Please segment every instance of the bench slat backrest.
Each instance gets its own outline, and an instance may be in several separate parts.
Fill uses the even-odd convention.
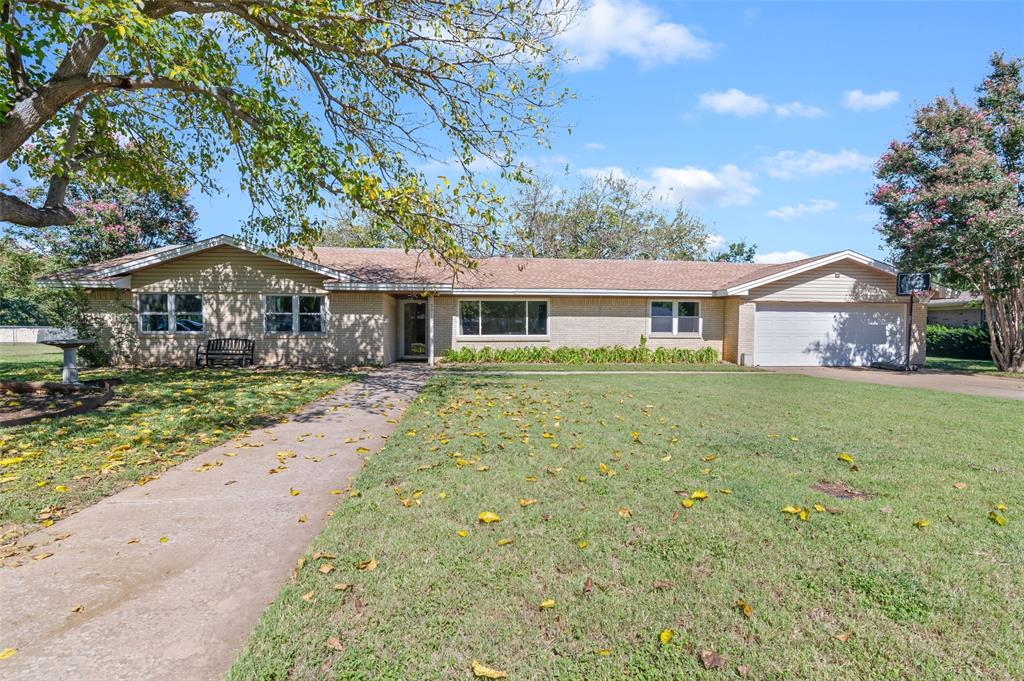
[[[250,339],[234,338],[216,338],[207,340],[207,352],[226,352],[251,353],[255,347],[255,341]]]

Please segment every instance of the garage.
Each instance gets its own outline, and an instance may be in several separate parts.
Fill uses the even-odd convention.
[[[905,359],[906,337],[906,306],[901,304],[862,303],[856,304],[829,303],[825,304],[757,303],[755,316],[755,362],[763,366],[863,366],[878,362],[902,363]]]

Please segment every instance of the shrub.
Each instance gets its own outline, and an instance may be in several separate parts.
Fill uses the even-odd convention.
[[[940,325],[927,325],[927,352],[930,356],[970,359],[991,359],[989,334],[986,326],[953,327]]]
[[[619,363],[640,364],[713,364],[719,361],[718,353],[714,348],[706,347],[696,350],[681,348],[668,348],[662,347],[652,350],[643,345],[630,348],[621,345],[594,348],[560,347],[553,350],[547,347],[513,347],[496,349],[486,346],[478,349],[470,347],[447,350],[441,358],[444,363],[552,363],[574,365]]]

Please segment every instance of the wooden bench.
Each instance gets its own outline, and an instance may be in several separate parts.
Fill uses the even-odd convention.
[[[206,341],[205,347],[201,345],[196,348],[195,363],[197,367],[208,366],[206,367],[232,365],[243,367],[252,365],[254,360],[255,340],[240,338],[213,338]]]

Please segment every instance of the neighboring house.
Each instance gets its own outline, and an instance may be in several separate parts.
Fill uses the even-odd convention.
[[[928,307],[928,324],[933,324],[958,327],[982,325],[986,325],[986,319],[981,297],[974,294],[963,293],[949,298],[932,300]]]
[[[118,363],[137,365],[186,365],[192,363],[195,347],[209,337],[245,337],[257,340],[257,363],[330,366],[390,363],[399,359],[421,358],[431,361],[449,348],[528,346],[637,346],[645,337],[649,347],[715,348],[726,361],[749,365],[862,365],[877,361],[903,362],[908,344],[908,298],[895,295],[896,275],[888,265],[849,250],[779,265],[683,261],[595,261],[496,257],[481,259],[478,268],[457,277],[425,256],[392,249],[321,248],[293,257],[258,250],[232,237],[219,236],[188,246],[160,248],[41,278],[45,285],[82,287],[87,290],[98,329]],[[914,304],[910,360],[921,365],[924,356],[926,304]]]

